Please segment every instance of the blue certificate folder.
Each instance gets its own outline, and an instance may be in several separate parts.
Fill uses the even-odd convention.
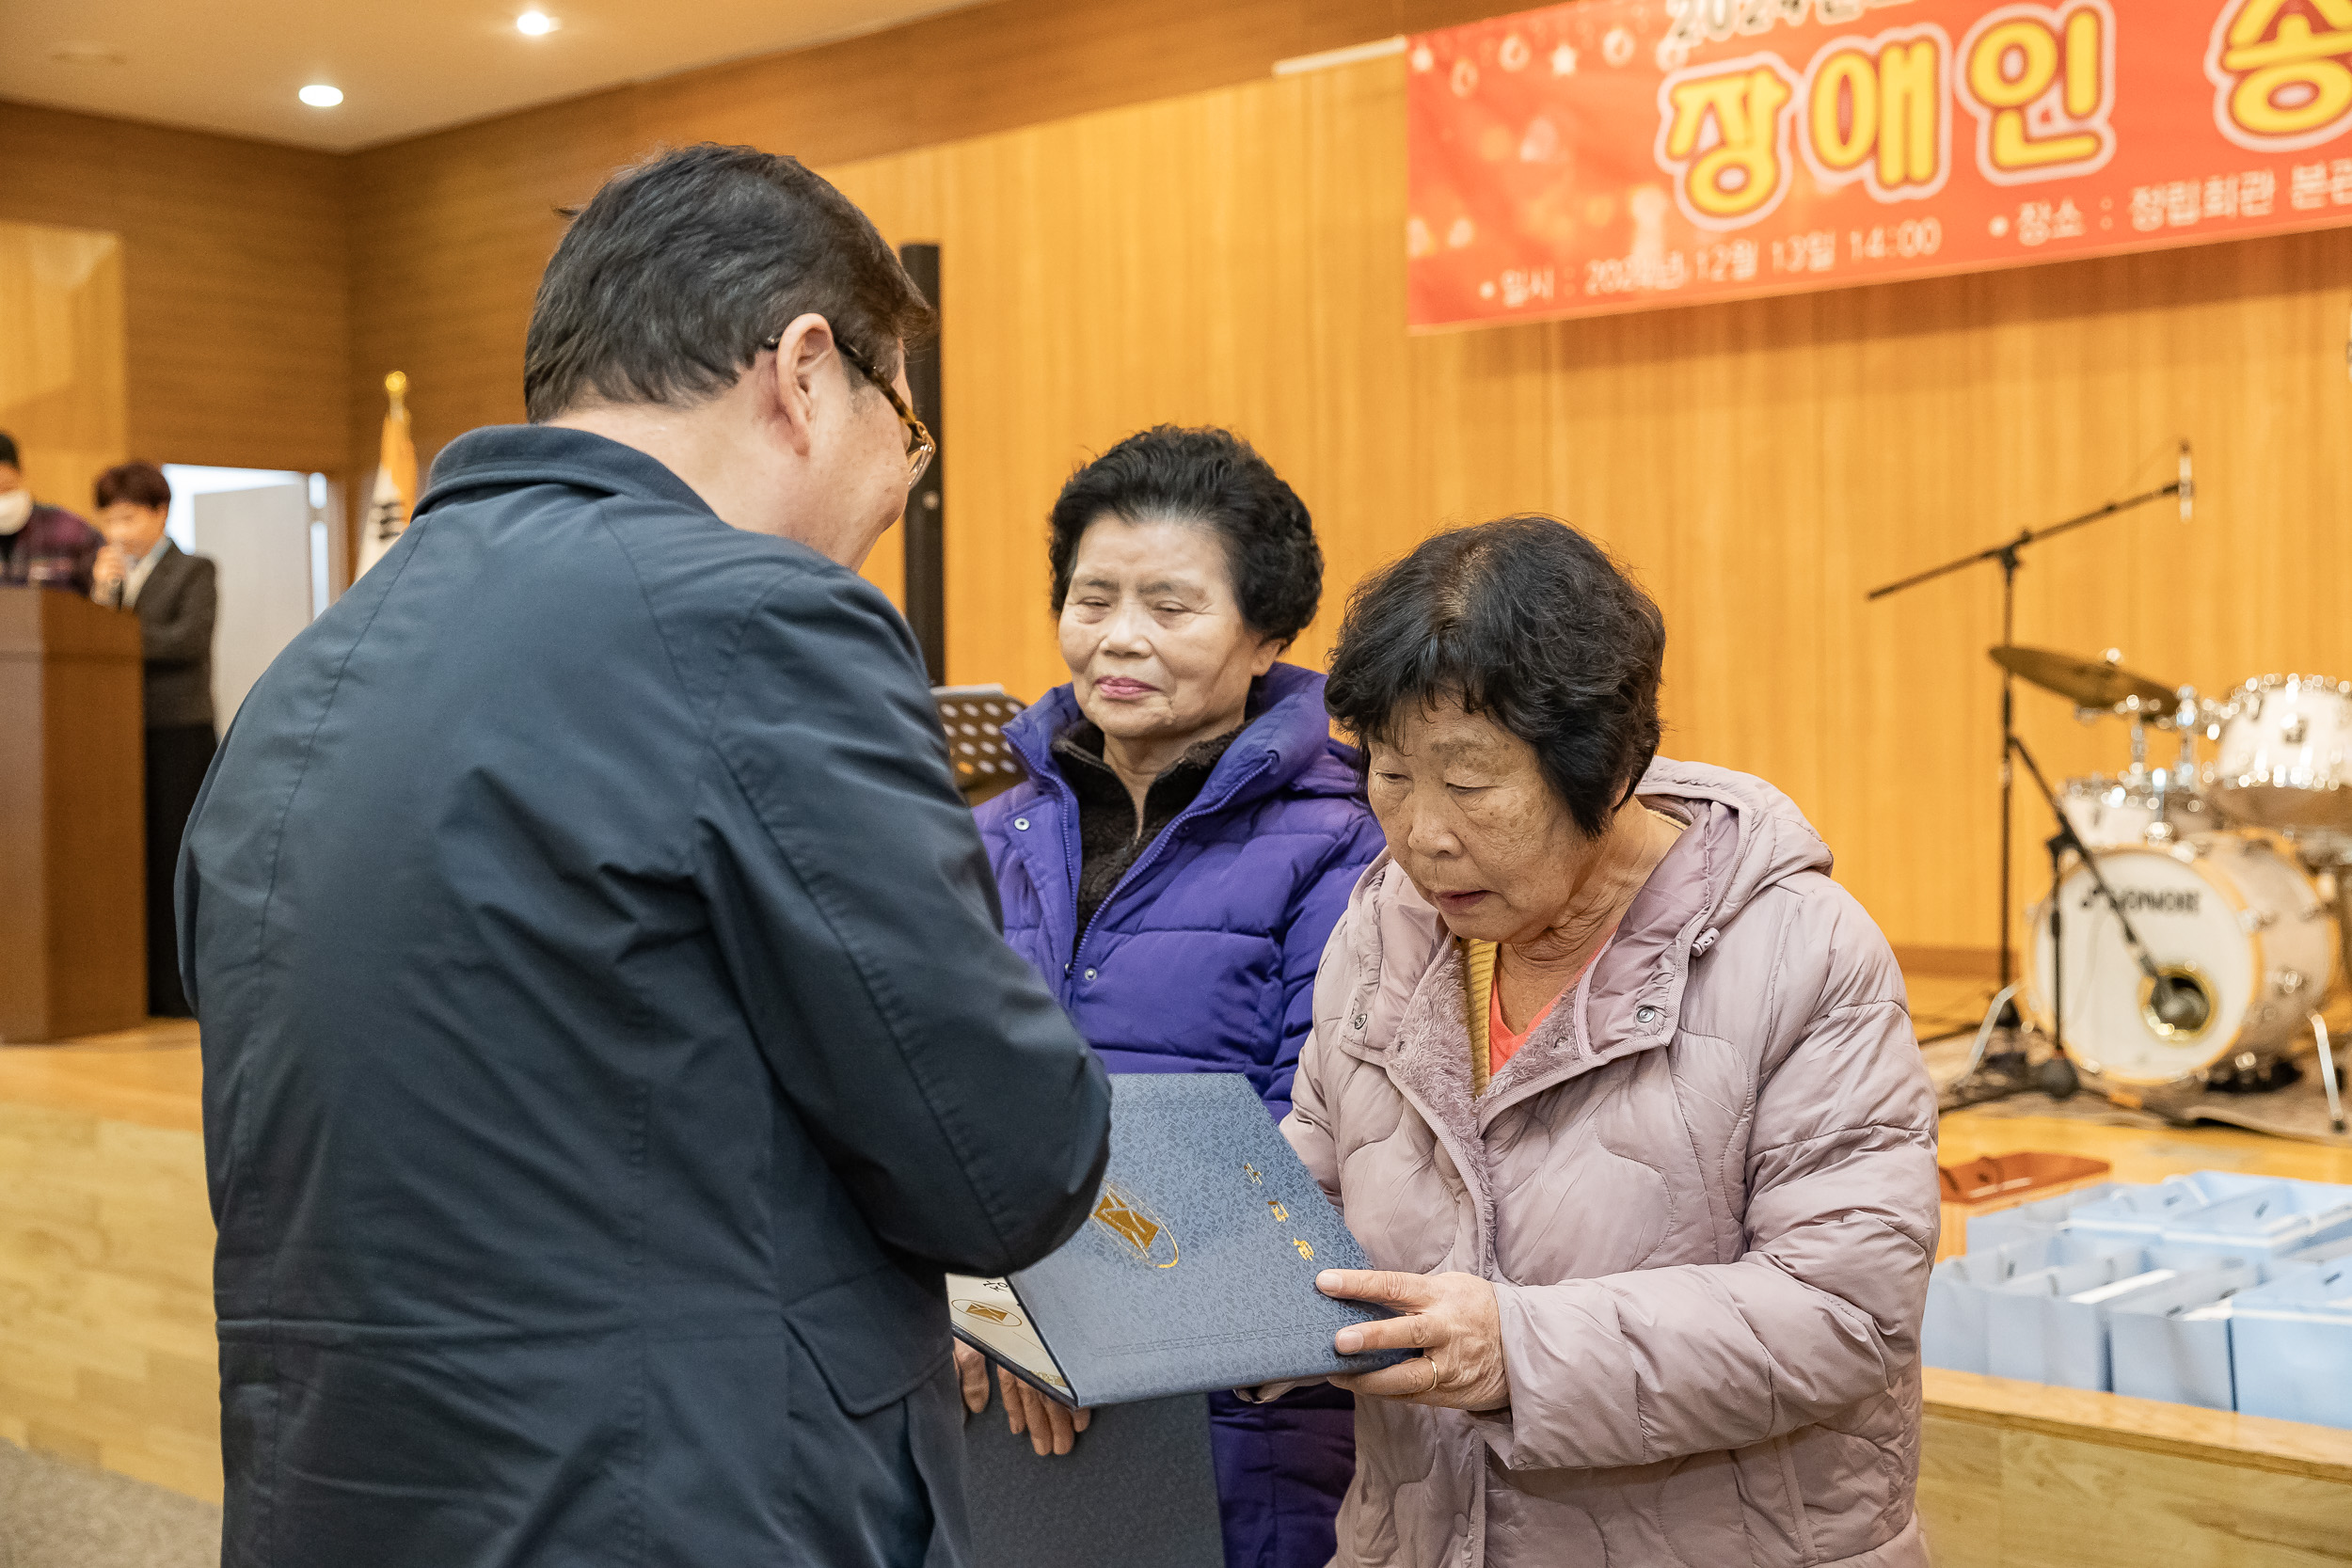
[[[1409,1356],[1404,1350],[1340,1356],[1332,1338],[1344,1325],[1392,1316],[1389,1308],[1327,1297],[1314,1288],[1320,1270],[1366,1268],[1361,1249],[1241,1074],[1115,1074],[1107,1171],[1090,1217],[1069,1242],[1043,1260],[1003,1280],[948,1275],[952,1326],[957,1336],[1062,1403],[1089,1407],[1378,1369]]]

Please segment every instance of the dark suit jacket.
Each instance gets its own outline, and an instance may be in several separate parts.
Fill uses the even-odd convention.
[[[178,883],[183,973],[202,1025],[227,1474],[224,1563],[249,1565],[813,1564],[904,1568],[959,1558],[961,1449],[941,1268],[997,1275],[1041,1258],[1083,1222],[1106,1155],[1107,1080],[1047,992],[999,937],[988,863],[954,784],[913,635],[875,588],[796,544],[733,530],[651,457],[584,432],[512,427],[473,432],[444,451],[413,523],[386,557],[271,664],[238,713],[185,835]]]
[[[134,606],[141,626],[144,664],[144,723],[149,728],[215,724],[212,657],[217,602],[215,566],[209,557],[187,555],[167,539]]]

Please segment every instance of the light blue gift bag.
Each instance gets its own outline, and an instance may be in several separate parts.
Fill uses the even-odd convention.
[[[2280,1180],[2183,1214],[2164,1229],[2160,1240],[2173,1249],[2192,1248],[2211,1254],[2278,1259],[2318,1244],[2352,1239],[2352,1187],[2297,1180]]]
[[[2352,1258],[2343,1258],[2315,1268],[2284,1270],[2271,1282],[2239,1293],[2231,1303],[2230,1332],[2237,1406],[2241,1413],[2352,1428]]]
[[[2287,1184],[2278,1179],[2244,1176],[2227,1172],[2202,1171],[2170,1178],[2153,1184],[2121,1186],[2109,1196],[2076,1208],[2066,1216],[2062,1228],[2075,1238],[2118,1243],[2156,1244],[2169,1231],[2213,1205],[2261,1194]]]
[[[2243,1259],[2231,1259],[2179,1273],[2170,1280],[2114,1302],[2107,1315],[2111,1386],[2115,1393],[2220,1410],[2235,1408],[2231,1358],[2231,1297],[2258,1284],[2257,1265]]]
[[[2139,1249],[2125,1249],[2089,1262],[2062,1264],[2020,1274],[1987,1293],[1987,1362],[1993,1375],[2103,1391],[2111,1386],[2106,1320],[2114,1305],[2179,1278],[2177,1270],[2157,1266]]]

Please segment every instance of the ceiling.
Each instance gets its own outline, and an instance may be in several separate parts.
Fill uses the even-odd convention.
[[[0,0],[0,98],[335,150],[353,150],[581,93],[730,59],[778,52],[891,26],[972,0],[404,0],[375,6],[305,0]],[[311,109],[296,100],[297,89],[314,82],[336,86],[346,95],[334,109]],[[534,7],[558,21],[557,30],[534,39],[516,30],[516,18]]]

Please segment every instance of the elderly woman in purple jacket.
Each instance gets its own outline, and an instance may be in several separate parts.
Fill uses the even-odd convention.
[[[1061,651],[1073,676],[1006,728],[1031,778],[980,808],[978,820],[1001,894],[1007,940],[1040,971],[1110,1071],[1242,1071],[1278,1119],[1287,1114],[1319,960],[1359,875],[1382,847],[1350,750],[1330,737],[1320,674],[1277,660],[1316,613],[1322,561],[1306,507],[1263,458],[1229,432],[1159,427],[1127,438],[1072,476],[1051,512],[1049,554]],[[1353,1474],[1353,1400],[1339,1390],[1316,1387],[1263,1406],[1212,1395],[1212,1428],[1228,1568],[1319,1568],[1334,1552],[1333,1515]],[[1066,1452],[1085,1423],[1006,1380],[1009,1413],[1041,1453]],[[977,1363],[966,1367],[967,1400],[986,1402]]]

